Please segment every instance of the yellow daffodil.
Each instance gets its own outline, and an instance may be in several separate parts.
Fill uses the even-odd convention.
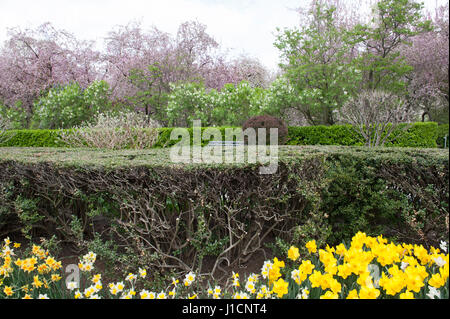
[[[5,286],[3,290],[3,292],[4,292],[6,296],[11,296],[13,295],[13,291],[12,287],[8,286]]]
[[[358,293],[356,289],[354,289],[350,291],[349,292],[346,299],[359,299]]]
[[[315,240],[310,240],[312,241],[308,241],[305,246],[306,246],[306,247],[310,253],[315,253],[317,250],[317,248]]]
[[[93,276],[91,280],[93,283],[98,283],[101,279],[101,274],[97,274]]]
[[[281,278],[274,282],[272,290],[276,295],[277,293],[278,298],[282,298],[284,295],[288,293],[288,282],[286,282]]]
[[[333,291],[327,290],[324,294],[320,296],[320,299],[338,299],[338,294],[331,292]]]
[[[288,258],[294,261],[295,261],[300,257],[299,250],[297,247],[293,246],[291,246],[288,251]]]
[[[36,288],[40,288],[43,284],[42,280],[41,282],[38,275],[37,275],[33,277],[33,281],[32,285]]]
[[[415,299],[414,296],[414,295],[411,291],[407,291],[405,292],[401,294],[400,294],[399,298],[402,299]]]
[[[380,291],[372,286],[372,287],[367,286],[363,286],[360,288],[359,297],[361,299],[377,299],[380,294]]]

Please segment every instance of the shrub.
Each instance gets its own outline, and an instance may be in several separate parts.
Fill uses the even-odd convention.
[[[372,236],[382,234],[391,239],[426,245],[439,245],[440,240],[448,238],[448,152],[438,149],[430,150],[391,148],[370,149],[357,147],[296,147],[282,146],[280,150],[278,170],[272,175],[261,175],[257,164],[227,165],[196,164],[183,166],[170,163],[170,150],[162,149],[127,151],[52,149],[0,149],[0,222],[0,233],[23,227],[32,238],[55,235],[76,247],[86,247],[86,243],[98,234],[104,240],[114,239],[120,251],[137,256],[141,262],[158,269],[169,268],[187,270],[199,267],[207,257],[212,269],[216,271],[222,262],[243,263],[250,260],[265,243],[276,237],[293,244],[312,237],[320,244],[327,243],[331,245],[350,240],[353,232],[360,230]],[[27,218],[20,217],[25,209]]]
[[[287,145],[332,145],[361,146],[365,144],[365,140],[358,132],[354,131],[350,125],[335,125],[331,126],[318,125],[318,126],[288,127],[288,134]],[[410,126],[407,124],[399,124],[397,129],[393,130],[389,138],[384,146],[405,147],[417,147],[436,148],[436,131],[438,127],[436,123],[432,122],[417,122]]]
[[[265,90],[258,87],[252,87],[248,81],[243,81],[235,85],[231,83],[225,84],[220,91],[213,89],[206,89],[203,84],[191,83],[171,84],[171,92],[168,98],[167,113],[168,125],[187,127],[191,125],[193,120],[201,120],[203,125],[226,126],[242,125],[245,120],[254,115],[261,113],[264,107],[265,97]]]
[[[8,129],[24,129],[28,127],[27,122],[27,113],[26,109],[22,107],[19,101],[15,106],[11,107],[4,106],[0,102],[0,117],[4,121],[8,122]]]
[[[9,136],[7,140],[2,142],[0,140],[0,146],[9,147],[61,147],[66,145],[59,140],[60,134],[65,130],[9,130],[4,133],[5,136]]]
[[[386,141],[385,146],[412,147],[424,147],[433,148],[437,147],[437,136],[438,124],[434,122],[417,122],[412,125],[404,123],[399,124],[397,129],[393,130],[388,140]]]
[[[396,130],[398,135],[402,132],[398,130],[400,122],[409,122],[413,115],[411,108],[408,108],[405,102],[399,97],[390,93],[381,91],[363,91],[356,97],[349,100],[338,110],[344,123],[351,124],[353,129],[361,135],[364,139],[365,145],[370,147],[379,146],[383,146],[388,140],[392,132]],[[405,130],[409,127],[403,125],[401,129]]]
[[[60,134],[60,139],[70,147],[84,147],[114,149],[140,149],[152,147],[158,137],[158,132],[157,123],[151,120],[145,114],[134,112],[120,112],[117,114],[105,114],[99,113],[92,122],[95,124],[85,123],[82,127],[77,127],[71,130],[65,131]]]
[[[286,144],[289,145],[343,145],[347,146],[354,145],[364,145],[364,141],[360,135],[353,131],[351,125],[335,125],[331,126],[320,125],[316,126],[292,127],[288,127],[288,138]]]
[[[320,125],[318,126],[288,127],[288,133],[286,145],[333,145],[360,146],[364,145],[364,139],[360,135],[353,131],[349,125],[340,125],[326,126]],[[448,133],[448,126],[442,125],[438,126],[433,122],[419,122],[414,124],[405,131],[403,131],[400,138],[395,131],[391,134],[391,139],[387,142],[385,146],[391,147],[415,147],[434,148],[437,146],[436,139],[441,142],[440,146],[443,147],[443,136]],[[57,147],[68,146],[58,138],[62,133],[71,131],[70,130],[9,130],[4,132],[5,137],[8,136],[8,142],[0,142],[0,146],[43,147]],[[169,147],[174,145],[180,140],[171,140],[170,137],[174,128],[158,128],[159,136],[153,147]],[[218,127],[224,137],[226,127]],[[441,129],[440,137],[436,138],[436,129]],[[192,140],[193,135],[192,127],[188,129]],[[204,140],[201,145],[207,145],[210,140]],[[202,127],[202,132],[208,128]]]
[[[84,90],[76,83],[71,84],[61,87],[52,88],[47,95],[43,97],[35,104],[34,109],[33,127],[44,129],[51,129],[70,128],[89,120],[98,112],[103,112],[109,109],[109,88],[107,83],[103,81],[94,82]]]
[[[268,115],[259,115],[261,116],[256,116],[249,119],[244,123],[242,128],[244,132],[248,128],[254,128],[257,135],[258,141],[259,143],[258,128],[264,128],[266,133],[265,140],[268,145],[270,142],[270,128],[274,128],[278,129],[278,144],[283,145],[286,141],[288,133],[287,127],[283,121],[275,117]]]

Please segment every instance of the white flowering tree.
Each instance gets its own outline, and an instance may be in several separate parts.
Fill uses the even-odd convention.
[[[91,119],[94,114],[108,110],[110,106],[109,95],[109,87],[107,83],[103,81],[96,81],[83,90],[78,83],[73,83],[65,86],[52,88],[47,95],[41,98],[35,105],[35,112],[33,116],[33,125],[38,128],[45,129],[70,128],[79,125],[83,122]]]
[[[221,91],[205,88],[203,84],[193,83],[171,84],[171,93],[169,97],[167,111],[169,122],[169,126],[187,126],[191,125],[193,120],[201,120],[203,126],[239,126],[250,117],[257,115],[264,111],[266,107],[266,90],[258,87],[252,87],[247,81],[242,81],[238,85],[230,84],[226,84]]]

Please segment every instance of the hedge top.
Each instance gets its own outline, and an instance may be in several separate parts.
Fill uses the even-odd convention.
[[[62,167],[84,167],[89,166],[109,168],[126,168],[143,166],[148,167],[167,167],[187,169],[189,168],[215,166],[215,167],[252,166],[260,164],[187,164],[173,163],[170,159],[170,149],[166,148],[141,150],[115,150],[62,148],[16,147],[1,147],[0,152],[0,162],[13,161],[25,164],[40,164],[47,163]],[[370,148],[357,146],[279,146],[278,162],[287,163],[317,156],[329,157],[338,156],[345,156],[356,157],[373,162],[408,162],[419,163],[424,161],[436,165],[448,165],[449,153],[447,149],[435,149],[387,147]]]

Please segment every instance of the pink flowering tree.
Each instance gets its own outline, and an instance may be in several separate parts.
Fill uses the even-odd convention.
[[[265,84],[268,72],[257,60],[245,57],[230,59],[221,51],[217,43],[206,31],[206,25],[193,21],[181,24],[175,36],[162,32],[155,27],[144,31],[140,24],[134,23],[117,27],[115,31],[110,32],[106,40],[106,52],[103,57],[107,70],[107,79],[111,86],[114,98],[117,102],[136,107],[163,124],[167,124],[167,105],[172,83],[202,83],[206,89],[212,89],[221,90],[228,82],[236,85],[243,80],[247,80],[256,86]]]
[[[85,87],[98,78],[100,67],[98,63],[99,53],[93,49],[93,43],[78,40],[71,34],[63,30],[57,30],[50,23],[46,23],[33,30],[28,29],[24,30],[17,28],[9,30],[9,39],[0,50],[0,97],[7,108],[23,108],[27,113],[27,121],[33,112],[33,104],[40,95],[56,85],[62,85],[77,81],[81,87]]]
[[[413,71],[407,76],[408,82],[408,100],[410,104],[417,106],[422,110],[422,121],[428,116],[428,120],[443,122],[445,120],[436,116],[446,108],[448,118],[449,88],[448,76],[449,68],[449,5],[447,4],[437,8],[433,15],[429,13],[427,18],[432,21],[432,30],[428,32],[420,34],[412,38],[409,44],[402,46],[399,51],[406,59],[407,63],[413,67]],[[436,114],[436,108],[442,110]]]

